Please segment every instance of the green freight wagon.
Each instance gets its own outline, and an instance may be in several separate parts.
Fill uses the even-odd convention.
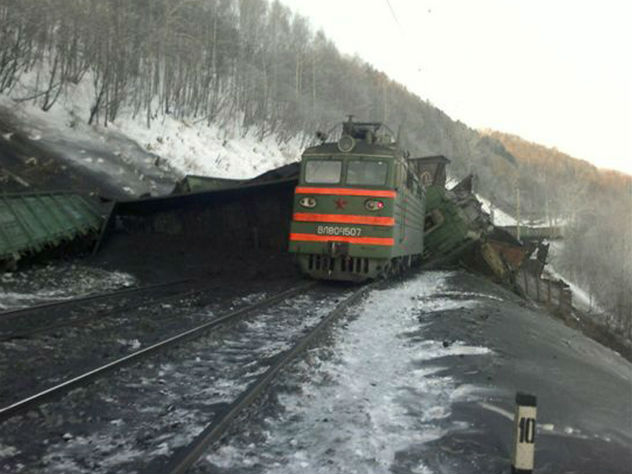
[[[96,206],[78,194],[58,192],[45,192],[41,193],[17,194],[0,194],[0,266],[13,266],[22,258],[28,255],[35,255],[48,250],[52,250],[64,244],[76,241],[83,238],[94,238],[100,230],[103,222],[103,217]]]
[[[232,188],[244,184],[248,180],[238,179],[232,179],[212,177],[192,175],[186,175],[183,179],[177,182],[171,194],[181,194],[219,190]]]
[[[480,214],[480,205],[471,192],[457,193],[445,189],[446,179],[446,167],[450,160],[441,155],[435,156],[408,158],[408,164],[412,168],[426,188],[426,212],[424,237],[425,241],[424,256],[426,260],[439,260],[444,261],[456,258],[480,237],[480,226],[475,223]]]

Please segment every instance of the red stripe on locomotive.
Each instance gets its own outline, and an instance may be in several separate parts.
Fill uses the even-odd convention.
[[[330,214],[304,213],[294,213],[292,220],[304,222],[324,222],[335,223],[358,224],[374,225],[379,226],[394,226],[395,222],[395,218],[389,217],[370,216],[358,215]]]
[[[290,241],[328,242],[345,242],[357,244],[388,246],[394,246],[394,238],[362,237],[334,236],[319,235],[303,233],[290,233]]]
[[[294,190],[296,194],[313,194],[334,195],[357,196],[379,197],[388,198],[395,198],[397,194],[396,191],[386,190],[356,189],[358,188],[334,188],[312,187],[298,187]]]

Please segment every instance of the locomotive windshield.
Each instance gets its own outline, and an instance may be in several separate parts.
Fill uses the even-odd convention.
[[[313,183],[330,184],[339,183],[341,178],[342,165],[342,161],[322,160],[311,160],[306,162],[305,167],[305,183]]]
[[[383,161],[368,161],[352,160],[348,162],[346,183],[354,185],[385,185],[388,171],[388,164]]]

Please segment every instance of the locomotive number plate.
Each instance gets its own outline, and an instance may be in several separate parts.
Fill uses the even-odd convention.
[[[330,226],[322,225],[318,225],[316,231],[317,235],[343,236],[351,236],[355,237],[361,235],[362,230],[361,228],[353,227]]]

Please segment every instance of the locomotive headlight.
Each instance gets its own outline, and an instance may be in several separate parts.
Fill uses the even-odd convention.
[[[308,208],[313,208],[316,206],[317,202],[315,198],[311,197],[304,197],[299,200],[299,204],[303,207]]]
[[[384,204],[382,201],[376,200],[369,200],[365,201],[365,208],[370,211],[376,211],[380,210],[384,208]]]

